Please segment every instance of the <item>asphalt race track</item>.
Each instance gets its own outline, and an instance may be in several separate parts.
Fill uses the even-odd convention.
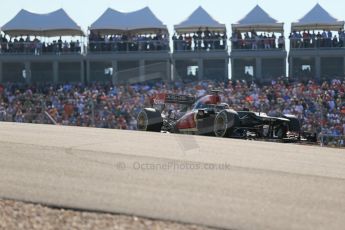
[[[86,128],[5,123],[0,123],[0,197],[64,207],[137,215],[146,217],[184,222],[229,229],[322,229],[343,230],[345,225],[345,151],[341,149],[323,148],[315,146],[307,146],[207,137]]]

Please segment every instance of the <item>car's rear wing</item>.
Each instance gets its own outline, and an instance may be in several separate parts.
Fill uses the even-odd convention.
[[[167,103],[174,104],[172,103],[180,104],[191,105],[195,102],[195,98],[191,96],[183,95],[171,94],[162,93],[155,95],[152,99],[152,104],[154,105],[167,104]]]

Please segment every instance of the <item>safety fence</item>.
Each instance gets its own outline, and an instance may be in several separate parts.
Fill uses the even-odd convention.
[[[323,146],[332,147],[345,147],[345,135],[341,135],[323,134],[319,134],[318,139],[320,143],[320,146],[325,147]]]

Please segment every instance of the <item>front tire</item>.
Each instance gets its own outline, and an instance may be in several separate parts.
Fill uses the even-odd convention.
[[[283,139],[287,137],[287,127],[283,124],[279,126],[276,131],[276,135],[278,139]]]
[[[160,112],[152,108],[146,108],[139,112],[137,119],[137,128],[139,131],[143,131],[160,132],[162,127],[163,121],[162,117]]]

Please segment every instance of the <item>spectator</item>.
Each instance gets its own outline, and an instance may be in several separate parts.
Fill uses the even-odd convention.
[[[159,51],[163,50],[168,51],[169,49],[169,42],[167,34],[163,33],[160,29],[156,34],[132,34],[128,33],[118,34],[111,34],[105,35],[97,34],[93,31],[90,31],[89,40],[89,45],[88,50],[91,52],[117,52],[140,51]],[[173,37],[173,42],[177,42],[177,37]]]
[[[172,38],[174,42],[174,51],[198,51],[203,50],[207,51],[212,50],[226,50],[227,46],[226,44],[227,40],[226,31],[221,32],[211,31],[207,28],[202,32],[202,28],[199,28],[198,31],[192,33],[180,34],[178,35],[175,33]]]
[[[0,53],[12,53],[27,54],[40,55],[46,53],[60,54],[72,52],[75,53],[81,53],[80,44],[77,50],[74,45],[72,45],[76,43],[72,40],[68,45],[67,41],[63,42],[61,36],[58,41],[54,40],[50,42],[43,42],[35,36],[32,40],[28,34],[24,40],[23,36],[12,38],[7,35],[2,35],[1,33],[0,38]],[[9,39],[5,38],[8,37]]]
[[[266,33],[258,35],[257,31],[252,30],[251,32],[246,32],[242,34],[238,31],[234,31],[230,40],[231,40],[232,44],[232,49],[250,49],[254,50],[259,49],[273,49],[278,48],[280,49],[285,48],[285,39],[283,35],[280,35],[277,40],[275,33],[270,34]]]

